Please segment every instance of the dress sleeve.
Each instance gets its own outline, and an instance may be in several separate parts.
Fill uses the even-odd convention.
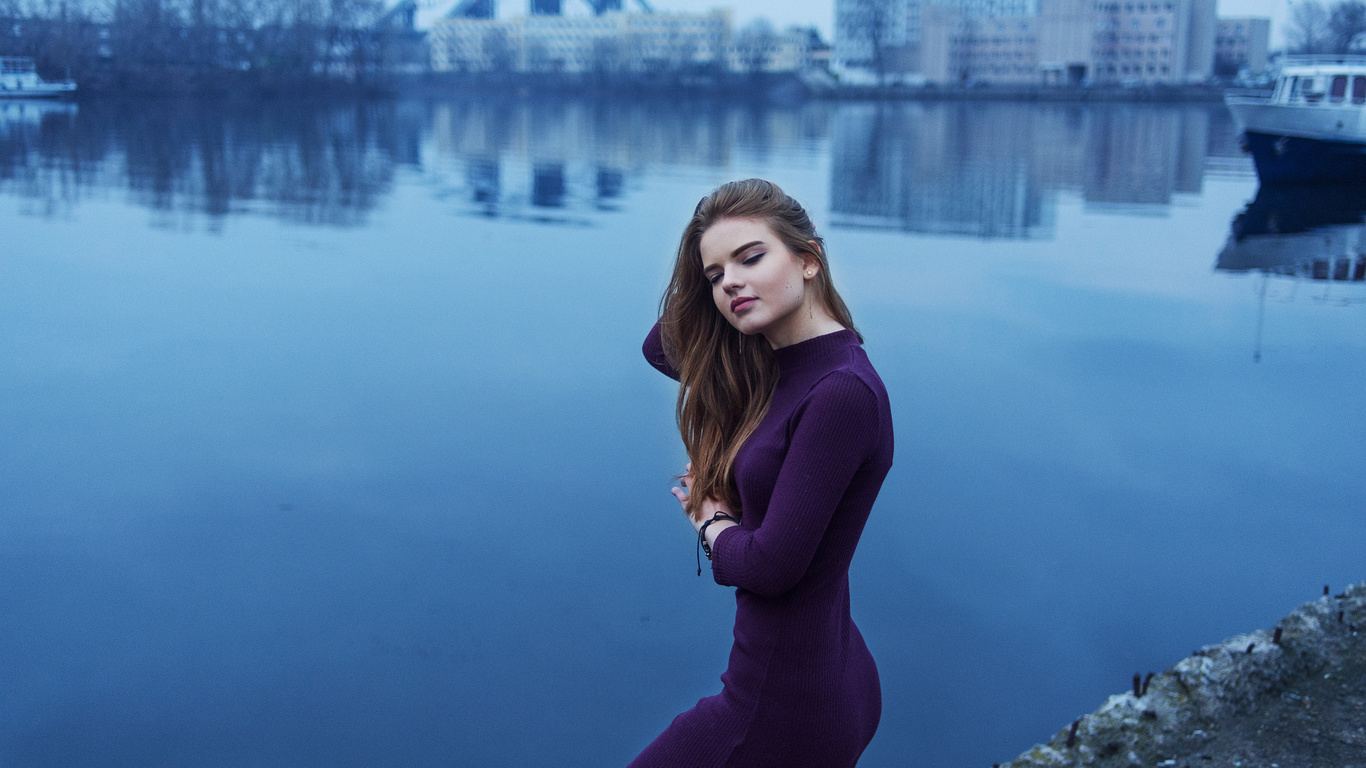
[[[668,360],[664,352],[660,325],[657,321],[648,334],[643,345],[643,352],[647,362],[657,370],[675,380],[680,380],[680,374]]]
[[[850,372],[835,371],[816,384],[795,413],[796,425],[762,524],[752,531],[736,525],[723,530],[714,541],[712,564],[714,580],[721,585],[740,587],[766,597],[779,597],[797,584],[806,571],[834,513],[857,470],[871,457],[878,441],[880,413],[877,395],[860,379]]]

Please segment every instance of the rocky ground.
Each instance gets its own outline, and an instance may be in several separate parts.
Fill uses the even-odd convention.
[[[1271,629],[1238,636],[1204,648],[1161,673],[1134,684],[1136,690],[1110,697],[1100,709],[1065,727],[1048,742],[1035,747],[1000,768],[1031,768],[1072,766],[1170,768],[1366,768],[1366,586],[1365,582],[1301,606]]]

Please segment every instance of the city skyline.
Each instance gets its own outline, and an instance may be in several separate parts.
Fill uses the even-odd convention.
[[[726,8],[732,10],[734,27],[738,29],[758,18],[764,18],[780,29],[792,26],[815,27],[828,43],[834,40],[834,14],[835,0],[790,0],[781,4],[770,0],[649,0],[656,12],[675,13],[705,13],[717,8]],[[1271,48],[1278,48],[1284,45],[1283,27],[1289,21],[1289,0],[1218,0],[1216,13],[1220,17],[1259,17],[1272,19]],[[418,27],[427,28],[460,0],[437,0],[426,4],[419,10]],[[498,18],[509,18],[526,12],[526,2],[504,2],[498,5]],[[567,15],[590,15],[589,5],[583,0],[568,0],[563,6]],[[627,0],[627,10],[638,9],[635,0]]]

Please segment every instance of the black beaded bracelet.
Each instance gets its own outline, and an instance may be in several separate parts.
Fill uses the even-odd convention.
[[[698,536],[698,540],[700,549],[705,552],[708,560],[712,560],[712,549],[705,539],[705,532],[708,526],[719,520],[726,520],[738,523],[736,519],[732,517],[726,512],[718,511],[708,520],[703,523],[699,529]],[[701,576],[701,559],[699,554],[697,559],[698,569],[698,575]]]

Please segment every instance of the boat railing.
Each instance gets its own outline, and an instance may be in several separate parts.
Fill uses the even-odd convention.
[[[1310,66],[1352,65],[1366,67],[1366,54],[1301,54],[1297,55],[1287,55],[1280,58],[1278,62],[1282,69],[1289,67]]]
[[[1271,99],[1274,92],[1274,88],[1260,88],[1232,87],[1224,90],[1224,97],[1229,98],[1251,101],[1265,101]]]

